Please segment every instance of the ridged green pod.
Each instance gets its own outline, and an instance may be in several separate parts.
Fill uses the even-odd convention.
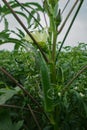
[[[53,105],[51,97],[49,97],[49,93],[48,95],[50,88],[51,90],[51,87],[50,76],[48,67],[44,59],[40,53],[40,66],[41,76],[42,88],[43,94],[44,108],[46,112],[51,112],[53,109]]]

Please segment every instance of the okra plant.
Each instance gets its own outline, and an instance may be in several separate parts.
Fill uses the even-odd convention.
[[[71,117],[68,117],[70,113],[67,111],[70,104],[68,103],[70,99],[69,100],[70,95],[75,91],[72,88],[72,92],[70,89],[74,80],[87,68],[87,66],[83,67],[76,75],[69,80],[66,80],[64,76],[64,69],[60,64],[60,56],[62,47],[69,32],[84,1],[85,0],[76,0],[67,15],[63,23],[62,22],[62,15],[63,11],[60,9],[59,4],[60,0],[41,0],[42,5],[38,4],[38,2],[27,2],[21,3],[16,0],[14,1],[15,0],[8,2],[5,0],[1,0],[4,4],[1,9],[1,15],[5,22],[5,29],[8,29],[4,32],[2,32],[2,39],[5,41],[1,40],[2,44],[11,42],[15,43],[15,49],[19,51],[21,46],[27,51],[34,51],[35,54],[38,60],[37,61],[39,62],[38,65],[40,68],[40,76],[42,96],[41,101],[42,99],[42,105],[44,113],[48,119],[49,121],[48,126],[43,129],[46,130],[61,130],[66,129],[68,130],[71,124],[74,124],[68,121]],[[17,28],[18,33],[13,30],[9,30],[8,27],[7,15],[10,14],[11,12],[23,29],[24,29],[25,33],[19,29]],[[68,19],[73,11],[76,7],[77,5],[77,8],[72,20],[67,30],[64,38],[61,43],[60,45],[58,41],[58,36],[59,36]],[[41,23],[40,22],[40,16],[39,11],[43,14],[46,27],[43,27]],[[22,21],[19,15],[20,15],[25,18],[29,26],[25,26],[25,25]],[[14,35],[17,35],[18,39],[16,38],[12,38],[10,37],[10,33],[14,33]],[[39,126],[37,121],[35,120],[39,130],[41,130],[40,126]],[[21,89],[27,94],[25,90],[22,87]],[[69,0],[66,4],[65,8],[66,8],[67,4],[68,6]],[[35,102],[35,99],[33,99],[35,103],[39,106],[37,102]],[[64,113],[65,115],[66,121],[64,121]],[[16,10],[17,7],[20,7],[19,10]],[[23,9],[24,13],[20,11],[18,11]],[[6,37],[4,40],[4,36],[3,35],[7,36]],[[17,85],[20,87],[19,83]],[[62,122],[64,124],[59,124]],[[31,112],[31,108],[28,106],[29,107]],[[35,118],[33,114],[34,120]],[[61,126],[63,125],[64,127]]]

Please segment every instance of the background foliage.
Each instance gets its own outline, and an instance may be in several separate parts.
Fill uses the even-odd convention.
[[[60,76],[59,74],[57,82],[59,82],[60,86],[61,87],[58,86],[56,90],[55,104],[57,104],[58,108],[58,113],[59,119],[58,121],[60,125],[59,127],[62,129],[80,129],[78,130],[86,129],[87,113],[87,87],[86,89],[87,83],[87,72],[82,73],[73,83],[66,93],[65,94],[61,96],[61,88],[62,90],[61,81],[64,86],[74,75],[76,74],[81,67],[86,65],[87,63],[86,59],[87,55],[87,45],[83,43],[80,43],[78,47],[71,48],[70,46],[64,47],[59,59],[59,63],[58,66],[61,66],[62,72],[62,76],[64,77],[59,78]],[[5,51],[1,51],[0,54],[0,65],[7,69],[9,73],[13,75],[35,98],[41,104],[42,95],[41,90],[41,81],[39,80],[40,76],[39,74],[40,68],[38,67],[38,63],[36,59],[36,58],[32,52],[28,52],[28,53],[21,50],[20,52],[16,52],[12,51],[12,52]],[[8,110],[9,111],[10,117],[9,117],[12,122],[23,121],[20,123],[23,123],[22,126],[25,129],[36,129],[35,123],[34,123],[32,118],[31,115],[28,110],[21,110],[25,107],[27,107],[27,102],[31,102],[29,103],[32,104],[32,108],[38,111],[38,108],[33,104],[31,100],[26,97],[23,96],[23,92],[8,78],[2,73],[0,73],[0,92],[1,94],[0,98],[1,100],[1,96],[5,97],[1,92],[2,88],[5,90],[7,95],[7,89],[8,90],[10,90],[10,95],[12,94],[12,90],[16,90],[16,92],[7,100],[8,94],[4,103],[7,104],[15,106],[20,106],[20,109],[14,108],[8,108],[11,106],[9,106],[5,109],[0,100],[1,108],[1,120],[6,118],[8,121],[8,117],[6,113],[5,115],[7,117],[2,116],[3,112],[7,113]],[[49,124],[49,122],[47,123],[47,119],[40,113],[36,112],[37,117],[42,125],[43,128],[47,125]],[[8,128],[11,129],[13,128]]]

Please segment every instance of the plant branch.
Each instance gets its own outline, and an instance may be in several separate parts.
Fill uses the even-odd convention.
[[[80,70],[79,70],[75,76],[70,80],[62,91],[63,94],[75,80],[87,69],[87,65],[85,66]]]
[[[77,16],[80,9],[82,5],[84,0],[81,0],[81,1],[78,7],[72,20],[67,31],[61,44],[56,57],[56,62],[57,60],[59,55],[65,41],[67,37],[72,26],[76,18],[76,16]]]
[[[36,117],[29,104],[27,105],[29,109],[34,120],[38,128],[38,130],[41,130],[41,128],[36,118]]]
[[[70,1],[71,0],[68,0],[63,9],[61,13],[62,15],[68,5]]]
[[[58,34],[61,32],[65,25],[68,19],[76,6],[78,2],[78,0],[76,0],[74,4],[66,17],[66,18],[60,28],[58,32]]]
[[[0,108],[6,107],[7,108],[21,109],[29,111],[27,110],[29,109],[24,107],[23,109],[21,106],[12,105],[6,104],[0,104]]]
[[[27,95],[28,95],[29,98],[37,105],[41,112],[43,112],[43,113],[48,120],[49,120],[48,116],[46,114],[40,106],[39,104],[33,97],[24,87],[24,86],[21,85],[12,75],[7,72],[4,68],[0,67],[0,69],[4,74],[8,76],[10,80],[11,80],[18,86],[19,86],[20,89]]]
[[[87,69],[87,65],[85,66],[74,76],[66,86],[67,87],[69,87],[73,82],[80,74],[84,72],[85,69]]]
[[[41,25],[40,26],[43,30],[43,27],[38,21],[29,11],[30,10],[28,10],[23,6],[24,5],[19,2],[17,1],[19,0],[15,0],[19,6],[21,6],[32,18],[39,24],[37,25]]]
[[[14,105],[6,104],[0,104],[0,108],[4,108],[2,107],[8,108],[21,109],[28,111],[30,110],[26,107],[23,107]],[[40,112],[33,110],[31,110],[35,113],[42,114]]]
[[[48,62],[48,60],[45,54],[42,49],[39,45],[38,43],[32,35],[28,30],[21,20],[16,14],[15,12],[6,0],[2,0],[4,3],[9,9],[13,15],[16,19],[26,32],[33,41],[34,43],[40,51],[42,54],[46,62]]]
[[[25,94],[29,96],[29,99],[30,97],[32,101],[40,108],[41,108],[37,101],[33,98],[27,90],[25,90],[24,86],[21,85],[12,75],[7,72],[4,68],[0,67],[0,70],[6,75],[11,79],[9,80],[12,80],[18,87],[19,85],[19,87]]]

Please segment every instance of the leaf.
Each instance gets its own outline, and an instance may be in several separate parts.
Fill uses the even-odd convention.
[[[20,30],[22,29],[17,28],[18,31],[22,39],[25,35],[23,31]]]
[[[7,31],[3,31],[1,32],[0,33],[0,44],[10,43],[14,43],[17,44],[18,47],[25,45],[22,43],[24,43],[20,38],[20,40],[16,38],[10,38],[10,33]],[[20,37],[21,36],[17,33],[13,31],[10,32],[12,32],[18,36]]]
[[[33,25],[35,21],[33,21],[33,17],[31,16],[34,16],[36,12],[33,10],[32,10],[29,15],[27,19],[28,27],[28,28],[32,27],[30,26]],[[30,14],[31,14],[31,15],[30,16]]]
[[[5,31],[0,32],[0,41],[3,40],[3,41],[9,38],[10,34],[9,32],[4,30]],[[1,44],[1,43],[0,42],[0,44]]]
[[[42,11],[43,12],[44,11],[42,7],[39,3],[35,2],[30,2],[23,4],[29,7],[30,7],[31,4],[31,8],[33,6],[38,7],[34,10]]]
[[[63,46],[64,51],[69,52],[67,51],[71,51],[71,46],[65,46],[64,48]]]
[[[40,25],[38,24],[40,22],[40,14],[38,12],[36,17],[37,21],[36,20],[34,20],[34,29],[39,26],[38,25]],[[38,21],[38,22],[37,22]]]
[[[51,130],[51,126],[47,126],[42,130]]]
[[[0,112],[0,130],[12,130],[12,123],[8,112],[7,114],[7,111],[4,111],[4,110]]]
[[[40,64],[41,78],[42,86],[43,96],[44,104],[44,108],[46,112],[51,112],[53,110],[53,106],[52,99],[49,98],[48,92],[51,88],[50,74],[48,67],[46,63],[41,54],[40,55]]]
[[[16,31],[11,30],[11,32],[17,36],[17,37],[21,39],[26,35],[22,32],[24,31],[22,31],[18,28],[17,27],[18,32]],[[17,40],[18,40],[18,39],[17,38]]]
[[[4,13],[4,16],[10,14],[11,12],[5,4],[2,6],[1,12],[2,16]],[[12,8],[20,7],[19,6],[19,5],[13,1],[10,1],[9,3]]]
[[[84,101],[82,102],[85,113],[85,114],[87,118],[87,105]]]
[[[0,104],[3,104],[15,95],[17,92],[16,90],[7,89],[5,88],[1,88],[0,91]]]
[[[23,119],[22,121],[19,121],[13,125],[14,130],[18,130],[22,127],[23,123]]]
[[[27,20],[27,18],[26,14],[23,13],[18,11],[15,11],[16,13],[22,16]]]
[[[0,130],[18,130],[22,127],[23,123],[23,121],[18,121],[18,122],[13,124],[11,120],[11,118],[9,112],[5,110],[1,111],[0,112]]]
[[[8,30],[8,22],[6,18],[4,18],[4,23],[5,27],[4,25],[4,30]]]

